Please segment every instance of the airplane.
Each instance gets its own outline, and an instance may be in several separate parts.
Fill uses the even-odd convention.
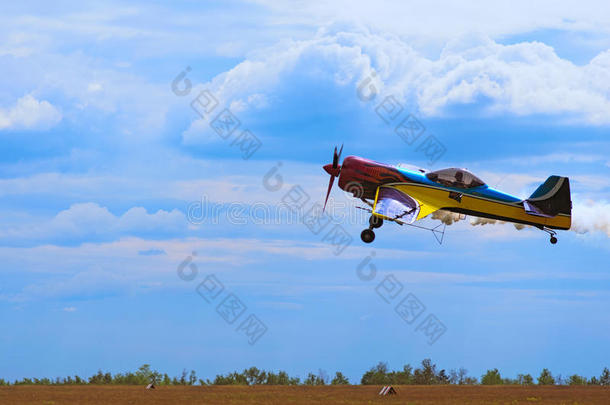
[[[370,208],[365,208],[371,215],[368,228],[362,231],[361,238],[364,243],[371,243],[375,238],[374,229],[380,228],[385,220],[404,225],[411,225],[438,210],[537,227],[550,235],[550,244],[557,244],[556,230],[568,230],[571,226],[571,211],[572,207],[569,178],[553,175],[538,187],[530,197],[524,200],[490,187],[468,170],[460,168],[449,168],[433,171],[416,168],[412,169],[384,164],[357,156],[348,156],[339,164],[343,146],[339,152],[335,146],[332,163],[322,167],[331,176],[323,209],[324,211],[336,177],[339,187],[365,203]]]

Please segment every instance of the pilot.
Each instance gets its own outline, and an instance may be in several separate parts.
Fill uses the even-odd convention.
[[[455,176],[455,186],[464,188],[466,186],[463,180],[463,175],[465,174],[461,171],[456,171]]]

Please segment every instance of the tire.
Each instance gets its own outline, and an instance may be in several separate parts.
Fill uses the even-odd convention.
[[[552,244],[556,244],[558,240],[557,239],[556,237],[552,236],[550,239],[550,243]]]
[[[375,237],[375,233],[371,230],[370,229],[366,229],[362,231],[361,236],[362,241],[366,243],[370,243],[374,241]]]

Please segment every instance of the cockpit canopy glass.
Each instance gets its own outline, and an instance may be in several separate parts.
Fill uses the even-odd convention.
[[[483,181],[470,172],[464,169],[454,168],[448,168],[446,169],[438,170],[426,174],[426,177],[430,180],[445,186],[460,188],[472,188],[486,185]]]

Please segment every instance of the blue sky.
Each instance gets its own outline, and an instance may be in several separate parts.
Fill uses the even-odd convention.
[[[607,3],[585,2],[578,9],[552,2],[499,2],[491,6],[451,5],[443,2],[403,5],[391,2],[335,4],[254,1],[146,3],[82,3],[67,1],[52,5],[38,3],[2,5],[0,32],[0,301],[0,378],[91,375],[99,369],[120,373],[146,363],[176,376],[185,367],[205,378],[254,365],[305,377],[309,371],[344,372],[353,382],[380,360],[395,368],[430,357],[443,369],[465,367],[478,377],[488,368],[499,368],[507,377],[548,368],[557,374],[598,375],[608,363],[610,280],[607,265],[610,254],[610,38]],[[307,208],[323,201],[328,179],[321,166],[331,161],[333,147],[344,143],[344,155],[358,155],[393,164],[407,163],[431,169],[453,166],[468,167],[490,185],[525,198],[551,173],[571,177],[574,229],[560,233],[558,245],[550,246],[546,234],[534,229],[517,230],[510,224],[473,225],[471,217],[448,226],[442,247],[426,231],[389,225],[380,229],[373,245],[362,245],[358,236],[368,218],[336,187],[331,194],[330,215],[354,240],[338,256],[322,233],[315,235],[280,202],[297,185],[308,194]],[[447,148],[445,154],[432,164],[416,145],[408,145],[376,113],[377,106],[390,95]],[[190,106],[203,90],[219,101],[215,113],[227,107],[241,123],[240,129],[225,141]],[[225,287],[217,300],[234,293],[247,308],[232,325],[197,293],[197,286],[212,274]],[[393,308],[411,292],[426,308],[411,325],[403,321]],[[443,323],[447,331],[431,346],[418,326],[430,313]],[[253,346],[238,325],[252,313],[268,328]],[[262,145],[247,161],[232,140],[246,128]],[[381,299],[378,286],[391,275],[403,288],[390,304]],[[357,87],[371,75],[378,97],[368,102],[357,97]],[[190,256],[198,271],[194,281],[182,281],[176,270]],[[172,92],[172,83],[187,67],[191,90],[180,96]],[[360,280],[356,269],[369,256],[378,273],[371,281]],[[275,192],[264,180],[274,166],[283,181]],[[206,216],[194,215],[203,203]]]

